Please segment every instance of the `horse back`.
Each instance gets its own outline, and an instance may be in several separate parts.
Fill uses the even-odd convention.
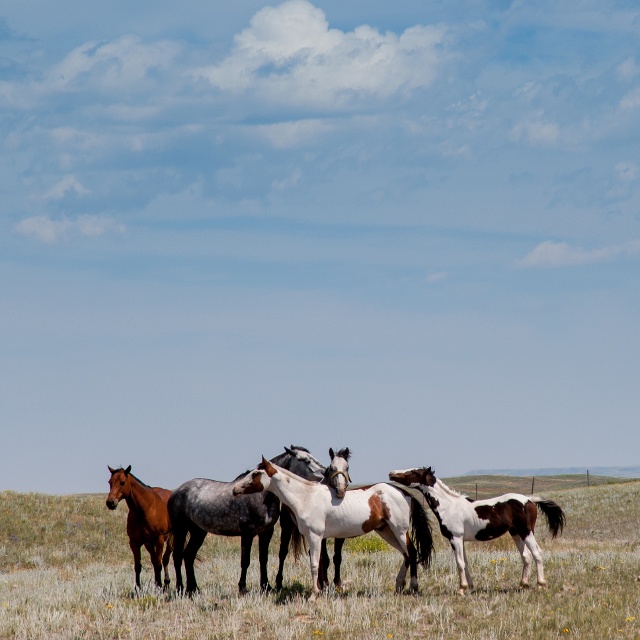
[[[224,482],[200,478],[197,478],[184,483],[173,492],[168,504],[170,518],[173,526],[188,529],[192,523],[207,532],[219,535],[235,536],[248,532],[257,533],[275,524],[279,516],[280,504],[277,498],[270,493],[234,496],[232,492],[235,482]]]

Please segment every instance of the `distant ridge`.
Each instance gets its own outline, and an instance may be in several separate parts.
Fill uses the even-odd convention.
[[[465,476],[478,475],[498,475],[521,476],[571,475],[579,475],[586,474],[588,469],[590,475],[607,476],[625,478],[640,478],[640,466],[630,466],[626,467],[575,467],[553,468],[521,469],[482,469],[472,470],[464,473]]]

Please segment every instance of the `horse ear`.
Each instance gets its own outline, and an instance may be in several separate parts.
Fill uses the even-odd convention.
[[[286,453],[290,455],[295,456],[294,452],[293,452],[292,448],[289,448],[285,446],[284,448]]]
[[[124,471],[125,475],[129,475],[129,474],[131,470],[131,465],[129,465]]]
[[[330,460],[331,459],[333,459],[335,454],[334,453],[333,449],[330,446],[329,451]]]
[[[348,461],[350,457],[351,453],[349,449],[349,447],[345,447],[344,449],[343,447],[342,453],[343,457]]]
[[[108,468],[111,474],[113,475],[115,473],[115,469],[111,468],[108,464]]]

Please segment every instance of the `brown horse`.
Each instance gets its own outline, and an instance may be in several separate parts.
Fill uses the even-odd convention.
[[[129,544],[134,557],[134,564],[136,580],[136,588],[140,588],[141,560],[141,548],[143,544],[150,555],[154,570],[156,586],[162,587],[161,573],[164,566],[164,587],[167,588],[170,582],[168,571],[169,560],[173,549],[173,542],[167,506],[171,491],[157,487],[150,487],[131,474],[131,464],[125,469],[114,469],[108,467],[111,473],[109,494],[105,505],[111,510],[115,510],[119,502],[124,498],[129,509],[127,521],[127,533],[129,537]]]

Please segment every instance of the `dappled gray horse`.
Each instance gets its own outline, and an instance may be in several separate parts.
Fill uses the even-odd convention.
[[[184,559],[187,594],[192,594],[198,590],[194,569],[194,562],[198,551],[208,533],[220,535],[241,537],[241,575],[238,585],[240,593],[246,593],[246,576],[249,565],[253,538],[257,535],[259,539],[260,585],[263,590],[269,589],[267,570],[268,548],[280,511],[280,502],[277,497],[269,493],[235,497],[232,493],[233,484],[244,476],[246,471],[233,481],[224,482],[201,478],[197,478],[184,483],[173,492],[168,505],[174,537],[174,564],[176,575],[176,587],[179,593],[184,589],[181,568]],[[322,481],[326,468],[303,447],[291,447],[271,461],[307,479]]]

